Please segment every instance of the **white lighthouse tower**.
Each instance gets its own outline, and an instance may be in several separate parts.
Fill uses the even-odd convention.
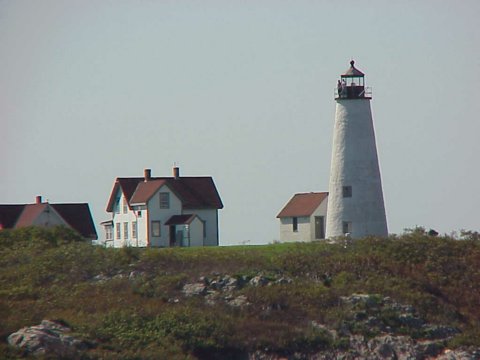
[[[370,102],[371,98],[371,91],[365,86],[363,73],[356,68],[352,59],[350,68],[342,76],[338,83],[336,95],[336,110],[332,151],[328,203],[326,233],[327,238],[332,238],[337,236],[348,235],[355,239],[370,235],[387,236],[388,234],[382,188]]]

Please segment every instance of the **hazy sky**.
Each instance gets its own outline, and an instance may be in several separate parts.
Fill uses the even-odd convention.
[[[0,203],[29,203],[39,194],[51,202],[89,202],[100,237],[104,235],[99,223],[111,217],[104,210],[116,176],[143,176],[143,168],[152,168],[152,176],[170,176],[175,161],[185,176],[212,175],[226,207],[220,211],[220,243],[224,245],[244,242],[267,243],[279,238],[278,212],[295,192],[327,191],[335,106],[333,94],[338,76],[348,68],[351,57],[366,75],[366,83],[373,88],[372,104],[389,230],[393,234],[418,224],[445,233],[461,229],[479,229],[480,121],[480,0],[383,1],[130,1],[0,0]]]

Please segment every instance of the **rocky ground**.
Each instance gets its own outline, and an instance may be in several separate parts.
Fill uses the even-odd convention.
[[[398,303],[387,297],[376,294],[353,294],[339,299],[350,315],[335,328],[331,328],[314,320],[310,321],[312,327],[326,332],[338,344],[335,348],[314,353],[275,354],[266,349],[260,349],[247,355],[248,360],[315,360],[340,359],[344,360],[357,359],[430,359],[455,360],[480,359],[480,349],[448,349],[446,345],[449,339],[461,331],[447,325],[429,324],[418,315],[412,306]],[[254,306],[244,294],[238,294],[240,290],[250,287],[258,287],[291,284],[294,280],[285,276],[269,277],[260,274],[250,277],[235,277],[230,275],[214,274],[208,277],[200,276],[197,281],[184,284],[180,296],[167,300],[173,303],[179,303],[190,297],[199,297],[212,307],[220,303],[239,308]],[[66,324],[44,319],[41,324],[23,328],[8,336],[8,344],[21,349],[27,354],[40,355],[52,355],[65,358],[74,358],[95,344],[70,336],[71,330]],[[119,274],[110,277],[103,275],[96,276],[92,281],[102,282],[121,277],[126,277],[133,281],[144,274],[137,272],[126,274]],[[369,336],[359,335],[359,332],[371,334]]]
[[[480,349],[469,349],[451,350],[446,347],[446,341],[459,332],[458,329],[444,325],[429,324],[419,317],[412,306],[399,304],[388,297],[368,294],[353,294],[339,299],[351,310],[351,320],[340,325],[340,329],[330,329],[324,325],[311,321],[312,326],[322,329],[330,333],[334,340],[342,339],[344,349],[334,351],[330,350],[313,354],[296,353],[287,357],[260,350],[249,355],[249,360],[316,360],[339,359],[347,360],[354,359],[430,359],[455,360],[480,359]],[[198,278],[198,282],[185,284],[183,290],[184,296],[203,296],[206,302],[212,305],[221,300],[232,306],[250,306],[248,299],[243,295],[235,296],[235,291],[247,286],[273,286],[277,284],[288,284],[294,281],[290,278],[280,277],[273,280],[259,274],[251,278],[236,279],[229,275]],[[352,333],[351,328],[360,328],[367,329],[371,332],[381,334],[370,338]],[[416,338],[400,334],[407,329],[415,329]],[[389,321],[385,321],[385,314],[388,314]]]

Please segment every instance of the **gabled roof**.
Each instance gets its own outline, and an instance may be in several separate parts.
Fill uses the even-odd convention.
[[[277,218],[288,217],[296,217],[309,216],[313,214],[318,207],[328,196],[328,192],[312,192],[310,193],[303,193],[295,194],[280,212],[277,216]]]
[[[15,224],[15,228],[30,226],[34,224],[35,219],[47,208],[48,204],[46,203],[40,203],[38,204],[28,204],[24,205],[23,211],[22,211]]]
[[[189,224],[198,216],[194,214],[184,214],[182,215],[175,215],[169,218],[165,224],[166,225],[178,225]]]
[[[223,205],[212,178],[210,177],[152,177],[146,181],[144,177],[134,177],[130,178],[117,178],[111,193],[107,206],[106,212],[112,212],[115,201],[116,193],[120,188],[127,200],[129,207],[133,204],[144,203],[149,200],[162,185],[167,185],[179,198],[182,202],[184,209],[200,209],[204,208],[217,209],[222,209]]]
[[[129,204],[145,204],[156,192],[160,187],[167,182],[163,179],[161,180],[152,180],[145,182],[145,181],[138,183],[135,191],[130,199]]]
[[[36,203],[34,204],[14,204],[0,205],[0,228],[10,229],[23,227],[33,225],[34,220],[50,205],[66,223],[83,237],[90,239],[97,239],[97,235],[89,207],[88,203],[72,203],[62,204]]]

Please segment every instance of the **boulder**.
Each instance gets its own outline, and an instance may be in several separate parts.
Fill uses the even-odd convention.
[[[368,341],[367,346],[373,356],[382,359],[413,359],[420,358],[416,351],[414,341],[409,337],[405,336],[401,336],[381,335],[383,336],[378,336]]]
[[[228,304],[235,307],[242,307],[248,305],[249,305],[249,303],[247,298],[245,295],[241,295],[228,301]]]
[[[203,283],[198,283],[186,284],[184,285],[182,290],[185,295],[186,296],[205,295],[207,291],[207,286],[202,282]]]
[[[258,276],[253,277],[249,282],[250,285],[255,287],[260,286],[264,286],[268,284],[269,282],[269,280],[265,277],[261,275],[256,275]]]
[[[436,357],[437,360],[479,360],[480,358],[480,349],[472,350],[459,349],[455,350],[445,349],[443,353]]]
[[[72,357],[78,351],[87,348],[86,343],[67,334],[72,330],[62,323],[49,320],[42,320],[41,324],[29,327],[25,327],[12,334],[8,337],[8,341],[9,345],[22,349],[29,353],[36,355],[55,355],[61,357]]]

